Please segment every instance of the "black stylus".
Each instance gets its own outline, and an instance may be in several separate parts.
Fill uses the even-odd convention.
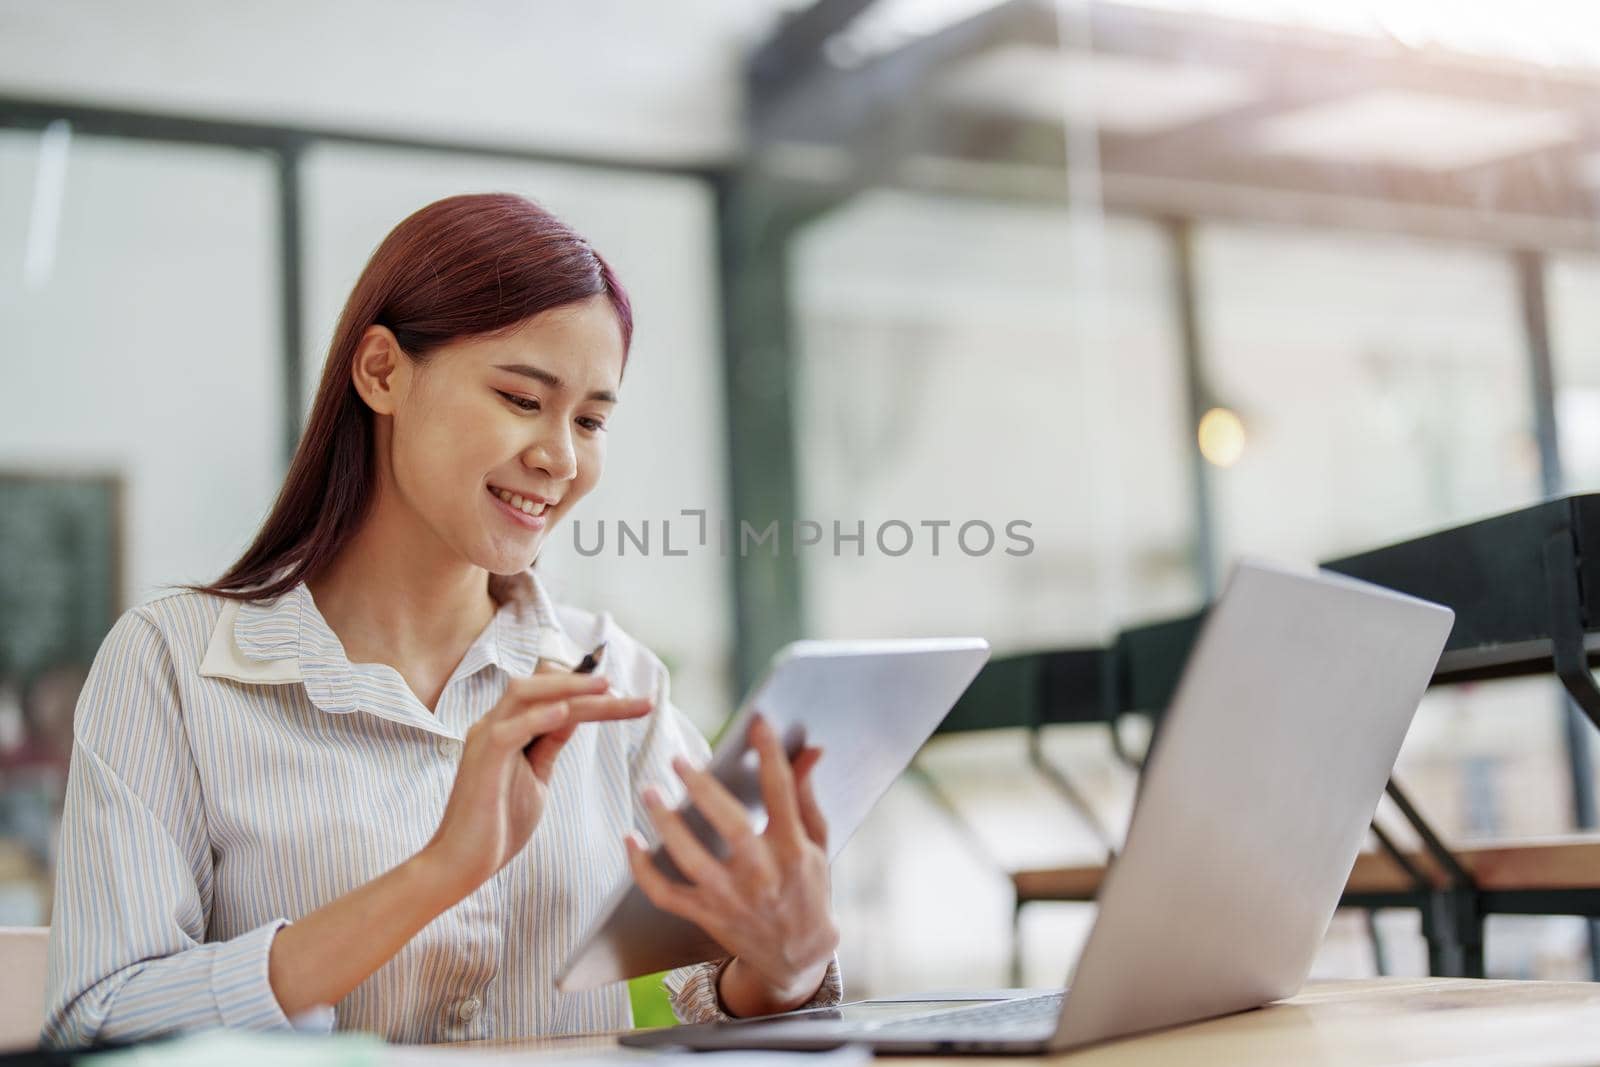
[[[592,674],[599,664],[607,643],[603,641],[590,652],[586,654],[574,670],[574,674]],[[525,757],[529,755],[533,746],[539,741],[537,736],[524,747],[523,752]]]

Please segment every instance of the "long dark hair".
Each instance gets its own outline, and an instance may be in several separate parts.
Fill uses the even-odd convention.
[[[621,326],[625,362],[634,324],[628,296],[608,263],[581,237],[537,204],[509,193],[454,196],[426,206],[401,222],[381,243],[362,272],[341,313],[309,419],[273,508],[251,546],[217,581],[193,589],[236,600],[269,600],[320,574],[348,542],[367,513],[373,493],[373,415],[350,381],[354,357],[363,333],[375,323],[391,329],[404,352],[419,363],[449,342],[513,328],[540,312],[603,294],[609,299]]]

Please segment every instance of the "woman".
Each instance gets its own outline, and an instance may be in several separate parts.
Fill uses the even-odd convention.
[[[60,845],[45,1041],[65,1046],[209,1025],[363,1028],[397,1041],[435,1041],[626,1028],[631,1022],[625,985],[563,996],[551,981],[613,887],[630,872],[657,905],[699,923],[728,951],[726,959],[673,972],[667,983],[682,1018],[777,1012],[839,1000],[823,823],[808,782],[819,752],[808,748],[790,765],[770,727],[753,729],[771,819],[756,835],[735,800],[699,768],[707,746],[668,699],[665,667],[607,617],[552,604],[531,567],[551,530],[598,482],[632,331],[630,303],[610,267],[587,243],[539,207],[512,195],[480,195],[441,200],[404,220],[378,248],[346,302],[308,425],[278,499],[253,545],[214,585],[172,594],[125,613],[104,642],[80,699]],[[733,846],[725,862],[704,851],[669,806],[686,791]],[[648,861],[638,829],[658,832],[690,883],[669,882]],[[572,672],[581,655],[605,642],[595,676]]]

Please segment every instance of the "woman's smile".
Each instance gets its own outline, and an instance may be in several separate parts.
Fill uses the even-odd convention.
[[[547,521],[547,504],[540,500],[535,500],[489,484],[486,489],[495,504],[508,519],[527,529],[538,531],[545,529]]]

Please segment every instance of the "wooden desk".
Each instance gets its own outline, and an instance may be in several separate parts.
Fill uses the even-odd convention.
[[[1315,983],[1293,999],[1262,1009],[1070,1053],[1047,1057],[887,1057],[884,1062],[905,1066],[1012,1065],[1045,1061],[1078,1067],[1167,1064],[1185,1067],[1298,1067],[1343,1064],[1377,1067],[1592,1067],[1600,1062],[1600,983],[1513,982],[1464,979],[1383,979]],[[604,1049],[614,1042],[609,1036],[542,1040],[497,1047],[526,1053],[535,1062]]]

